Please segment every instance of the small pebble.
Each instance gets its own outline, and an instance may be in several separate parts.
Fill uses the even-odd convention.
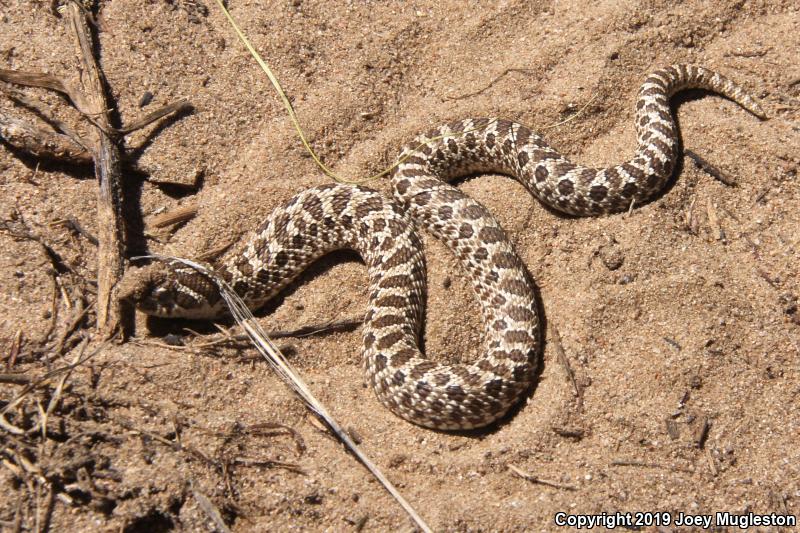
[[[315,492],[304,497],[304,502],[307,504],[317,505],[321,504],[323,500],[322,496],[318,493]]]
[[[347,428],[347,432],[352,440],[357,444],[361,444],[363,440],[361,436],[358,432],[354,427],[351,426]]]
[[[148,105],[153,100],[154,94],[149,91],[145,91],[140,100],[138,104],[139,108],[142,108]]]
[[[635,279],[634,275],[628,274],[623,274],[625,275],[621,276],[618,282],[621,285],[626,285],[634,281]]]
[[[165,336],[163,340],[167,345],[172,346],[184,346],[184,338],[180,335],[170,333]]]
[[[405,454],[396,454],[389,460],[389,467],[394,469],[400,466],[405,463],[408,458]]]

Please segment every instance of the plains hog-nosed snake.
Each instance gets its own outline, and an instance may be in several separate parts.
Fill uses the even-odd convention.
[[[525,268],[497,221],[483,206],[447,183],[466,174],[489,172],[510,175],[522,183],[534,196],[557,211],[580,216],[617,212],[642,203],[659,191],[672,174],[679,154],[678,131],[670,113],[669,97],[681,89],[702,88],[726,96],[757,116],[766,118],[760,106],[738,86],[720,75],[698,66],[676,65],[650,73],[640,90],[636,107],[637,149],[632,159],[617,166],[595,169],[572,164],[524,125],[503,119],[468,119],[447,124],[410,143],[401,153],[402,162],[392,173],[395,202],[368,188],[343,185],[326,185],[305,190],[274,211],[245,243],[219,261],[217,271],[253,309],[263,305],[320,256],[341,248],[355,249],[366,263],[369,277],[369,302],[363,328],[364,363],[369,380],[381,402],[399,416],[426,427],[451,430],[481,427],[501,418],[532,384],[540,349],[540,328],[535,294]],[[453,251],[471,279],[482,311],[487,345],[486,354],[472,365],[446,365],[427,360],[419,351],[426,278],[423,250],[414,224],[424,227]],[[215,285],[198,272],[176,264],[156,264],[132,271],[125,292],[145,313],[166,317],[213,318],[226,312]]]

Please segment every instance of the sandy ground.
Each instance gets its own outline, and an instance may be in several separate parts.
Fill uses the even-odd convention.
[[[772,119],[761,122],[726,100],[697,93],[675,103],[684,144],[738,183],[727,187],[686,158],[667,193],[627,215],[575,220],[546,211],[513,180],[483,175],[461,186],[496,213],[540,288],[547,323],[557,328],[582,397],[568,380],[552,335],[547,335],[539,384],[518,411],[501,425],[478,434],[456,435],[425,430],[398,419],[377,402],[360,369],[360,328],[280,341],[317,394],[436,531],[556,530],[555,513],[650,512],[709,514],[719,511],[800,515],[800,260],[800,186],[800,10],[792,1],[453,2],[230,1],[231,10],[282,81],[315,148],[336,171],[350,177],[367,176],[390,164],[400,146],[422,130],[459,117],[500,115],[534,125],[556,147],[581,162],[597,166],[622,161],[634,148],[633,103],[639,84],[650,69],[682,60],[712,67],[741,83],[762,101]],[[200,505],[205,495],[233,531],[320,530],[409,531],[413,526],[399,507],[340,446],[311,423],[303,407],[246,345],[206,349],[155,345],[205,343],[215,330],[209,325],[147,321],[139,316],[135,340],[106,348],[70,375],[49,421],[49,434],[15,437],[0,429],[0,527],[34,530],[52,501],[52,531],[203,531],[214,527]],[[133,157],[128,172],[128,212],[135,227],[158,211],[197,203],[197,218],[146,242],[150,250],[194,256],[230,241],[301,189],[328,182],[302,150],[278,99],[213,2],[104,0],[98,15],[103,66],[123,124],[159,105],[187,96],[196,110],[160,131]],[[0,219],[25,226],[51,246],[73,273],[57,274],[40,244],[0,231],[0,348],[5,371],[38,377],[80,354],[80,334],[93,332],[93,312],[78,322],[60,356],[53,348],[81,307],[92,302],[97,250],[86,238],[58,221],[73,218],[91,234],[95,227],[95,184],[90,170],[22,158],[4,147],[0,149]],[[353,255],[341,254],[325,259],[258,316],[268,330],[290,330],[304,325],[363,316],[366,304],[364,267]],[[437,361],[470,361],[483,349],[477,304],[455,261],[441,245],[425,239],[430,274],[425,349]],[[0,1],[0,67],[76,76],[74,43],[45,1]],[[55,393],[56,381],[38,388],[6,416],[10,422],[29,429]],[[58,109],[65,121],[80,122],[58,98],[36,89],[26,94]],[[22,384],[0,384],[1,406],[22,392]],[[511,465],[558,486],[533,483],[511,473]],[[147,142],[153,128],[129,136],[129,148]],[[147,90],[155,96],[149,107],[138,107]],[[558,125],[588,103],[583,114]],[[0,109],[16,108],[3,96]],[[372,184],[388,192],[384,178]]]

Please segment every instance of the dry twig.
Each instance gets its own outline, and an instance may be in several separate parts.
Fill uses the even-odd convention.
[[[46,130],[32,125],[20,118],[6,111],[0,111],[0,136],[11,146],[40,158],[52,159],[77,164],[85,164],[92,160],[91,155],[84,147],[77,143],[69,136],[50,130]]]
[[[195,216],[198,210],[198,206],[195,202],[187,205],[179,207],[152,217],[146,221],[146,228],[150,229],[157,228],[162,228],[183,222],[189,220]]]
[[[697,235],[699,230],[699,222],[697,217],[695,216],[694,209],[697,200],[697,196],[692,196],[691,202],[687,207],[684,213],[684,218],[686,226],[687,231],[692,235]]]
[[[638,461],[634,460],[614,460],[609,464],[612,466],[629,466],[633,467],[656,468],[669,470],[677,472],[692,473],[691,469],[680,467],[672,467],[658,463]]]
[[[707,440],[711,425],[707,417],[704,417],[701,424],[699,425],[694,439],[694,443],[696,447],[701,449],[704,448],[706,440]]]
[[[193,107],[187,99],[181,99],[173,103],[165,105],[149,113],[143,117],[134,121],[133,123],[120,129],[116,129],[115,132],[121,135],[125,135],[141,129],[158,120],[166,116],[189,110]]]
[[[445,96],[445,99],[452,100],[458,100],[467,98],[478,95],[482,93],[491,87],[501,79],[511,73],[526,73],[533,72],[535,69],[523,68],[507,68],[482,88],[470,93],[463,94],[458,96]]]
[[[563,490],[575,491],[579,489],[572,485],[563,484],[540,478],[524,471],[509,463],[508,468],[518,476],[530,482],[547,486]]]
[[[696,166],[714,178],[726,185],[733,187],[737,186],[736,180],[726,175],[706,160],[691,150],[687,149],[684,149],[684,154],[689,157],[695,162]]]
[[[91,233],[74,217],[69,216],[63,219],[56,220],[49,224],[51,227],[62,226],[67,228],[76,234],[82,236],[94,246],[98,246],[98,239]]]
[[[81,147],[87,153],[88,159],[85,161],[90,163],[91,159],[86,141],[66,123],[55,117],[46,109],[44,105],[30,98],[7,82],[0,82],[0,90],[9,96],[12,101],[30,110],[49,125],[56,131],[65,135],[71,139],[75,144]]]
[[[556,326],[551,324],[550,329],[550,339],[553,345],[560,363],[564,369],[568,379],[573,387],[575,396],[578,401],[578,406],[583,405],[582,392],[578,384],[570,365],[565,351],[561,342],[560,334]]]
[[[14,337],[8,354],[6,357],[6,371],[12,368],[15,366],[17,357],[19,353],[21,347],[22,337],[22,329],[18,329]]]
[[[0,69],[0,81],[25,86],[43,88],[59,92],[68,97],[79,112],[85,115],[92,115],[90,105],[85,95],[74,87],[69,83],[53,75],[48,73],[17,71],[4,69]]]
[[[713,202],[710,197],[707,200],[707,214],[710,225],[713,231],[714,238],[725,244],[727,241],[725,233],[720,224],[717,212]]]
[[[106,99],[101,72],[94,56],[91,31],[85,13],[75,1],[64,6],[66,23],[76,37],[80,53],[83,74],[81,78],[83,86],[82,98],[86,101],[85,115],[93,117],[93,122],[97,127],[91,148],[93,153],[96,176],[98,180],[98,209],[97,216],[98,260],[97,328],[107,338],[117,330],[121,320],[119,307],[113,303],[113,290],[120,280],[124,270],[125,236],[124,220],[122,214],[121,153],[115,139],[108,133],[112,130],[108,115],[109,104]]]

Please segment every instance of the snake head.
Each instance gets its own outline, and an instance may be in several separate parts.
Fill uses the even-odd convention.
[[[118,294],[121,299],[134,304],[138,310],[152,316],[173,318],[177,317],[195,319],[212,318],[219,315],[222,304],[218,290],[212,281],[197,271],[181,264],[157,262],[140,268],[132,268],[127,271],[119,285]]]

